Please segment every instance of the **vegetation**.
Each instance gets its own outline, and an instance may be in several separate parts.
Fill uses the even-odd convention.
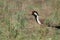
[[[51,22],[52,22],[52,21],[58,25],[60,25],[60,0],[0,0],[0,40],[60,40],[60,29],[58,29],[46,26],[47,25],[38,25],[35,21],[35,20],[31,14],[33,10],[36,10],[39,14],[40,18],[43,18],[41,19],[45,18],[46,20],[45,21],[46,23]]]

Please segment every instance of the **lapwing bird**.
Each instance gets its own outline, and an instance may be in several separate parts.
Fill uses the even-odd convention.
[[[39,21],[39,15],[37,11],[33,11],[32,14],[35,18],[37,23],[39,24],[43,24]]]
[[[39,21],[39,15],[37,11],[32,11],[32,15],[34,16],[36,21],[39,25],[44,24],[45,24],[44,22],[45,19],[43,20],[40,19]],[[47,24],[46,25],[50,27],[50,26],[55,27],[60,29],[60,25],[56,25],[55,23],[50,24],[52,23],[49,23]]]

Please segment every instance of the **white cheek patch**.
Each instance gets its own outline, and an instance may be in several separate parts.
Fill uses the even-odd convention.
[[[37,13],[33,13],[37,16],[38,16]]]

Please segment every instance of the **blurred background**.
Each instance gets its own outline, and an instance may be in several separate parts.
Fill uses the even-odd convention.
[[[31,14],[32,14],[32,10],[33,12],[34,10],[38,12],[39,13],[39,17],[42,19],[45,19],[45,23],[49,24],[47,23],[49,22],[53,22],[57,24],[58,25],[60,25],[60,0],[0,0],[0,40],[60,40],[60,29],[58,29],[46,26],[47,25],[41,25],[37,24],[34,18]]]

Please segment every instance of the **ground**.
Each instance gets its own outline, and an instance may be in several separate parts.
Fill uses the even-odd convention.
[[[34,10],[38,12],[39,14],[39,18],[44,19],[46,20],[44,22],[48,24],[48,22],[54,22],[55,24],[60,25],[60,0],[0,0],[0,40],[60,40],[60,29],[57,29],[52,27],[48,27],[48,26],[44,24],[40,25],[37,23],[36,22],[33,15],[32,16],[32,11],[34,11]],[[54,23],[50,23],[52,24]]]

